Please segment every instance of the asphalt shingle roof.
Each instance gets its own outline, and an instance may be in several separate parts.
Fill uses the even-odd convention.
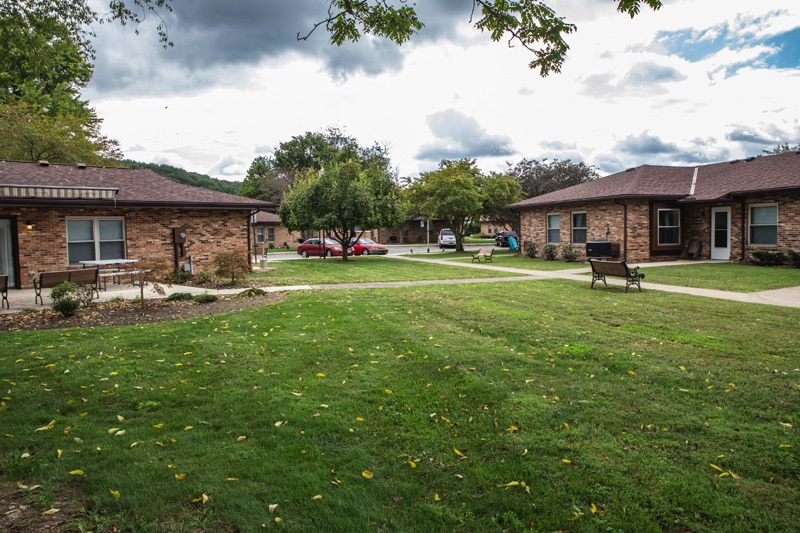
[[[646,165],[525,200],[511,205],[513,209],[565,203],[632,198],[642,198],[709,201],[724,199],[733,195],[800,189],[800,153],[791,153],[689,167],[654,166]],[[694,195],[691,186],[696,172]]]
[[[115,198],[116,205],[128,206],[204,208],[209,209],[264,209],[275,208],[273,203],[200,188],[171,181],[148,169],[134,169],[55,164],[41,164],[36,162],[0,161],[0,186],[7,185],[56,187],[103,188],[120,189]],[[52,201],[67,203],[77,201],[62,199]]]

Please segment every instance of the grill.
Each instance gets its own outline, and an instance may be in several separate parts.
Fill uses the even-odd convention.
[[[619,257],[620,253],[620,245],[617,243],[612,243],[609,241],[587,241],[586,246],[586,258],[606,258]]]

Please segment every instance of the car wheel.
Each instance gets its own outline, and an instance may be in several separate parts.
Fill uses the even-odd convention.
[[[362,255],[361,253],[362,257],[364,255],[369,255],[369,250],[365,248],[365,249],[362,250]]]
[[[302,250],[301,255],[301,257],[306,258],[308,257],[308,252],[306,250]]]
[[[331,249],[327,249],[325,253],[326,257],[332,257],[333,255],[333,251]]]

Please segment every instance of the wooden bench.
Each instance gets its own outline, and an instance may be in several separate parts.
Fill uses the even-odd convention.
[[[8,293],[8,275],[0,275],[0,296],[2,297],[2,301],[0,301],[0,308],[4,307],[10,309],[8,298],[7,299]]]
[[[641,286],[640,282],[646,275],[638,273],[638,267],[630,268],[624,260],[620,261],[611,261],[605,260],[589,259],[592,269],[592,279],[591,288],[593,288],[596,281],[601,280],[607,288],[606,276],[618,277],[626,279],[625,293],[631,285],[636,285],[641,292]]]
[[[87,268],[85,269],[66,270],[60,271],[42,272],[33,280],[35,295],[35,303],[43,304],[43,299],[41,295],[42,288],[52,288],[66,281],[72,282],[99,296],[98,290],[99,274],[99,269],[95,268]]]
[[[472,255],[472,262],[478,261],[480,263],[483,258],[484,262],[492,262],[493,247],[481,247],[476,253]]]

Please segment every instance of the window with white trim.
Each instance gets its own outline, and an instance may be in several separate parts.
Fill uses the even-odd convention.
[[[680,245],[681,240],[680,215],[680,209],[658,209],[658,245]]]
[[[777,245],[778,241],[778,208],[777,204],[754,204],[749,206],[749,230],[750,244],[759,245]]]
[[[267,230],[267,236],[268,242],[270,242],[274,243],[275,239],[275,228],[273,227],[268,227]]]
[[[587,212],[572,212],[572,244],[585,244],[587,240]]]
[[[255,227],[256,239],[256,243],[259,244],[263,244],[264,242],[264,227],[262,226],[257,226]]]
[[[554,244],[560,244],[560,214],[554,213],[556,214],[547,214],[546,218],[547,222],[547,243]]]
[[[71,218],[66,220],[67,232],[68,264],[77,265],[81,261],[119,259],[125,259],[125,227],[124,218]]]

